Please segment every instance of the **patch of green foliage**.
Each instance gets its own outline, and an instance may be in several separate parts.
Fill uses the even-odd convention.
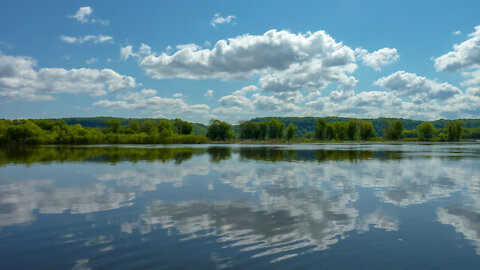
[[[62,120],[48,120],[44,119],[40,120],[33,119],[25,120],[0,120],[0,144],[22,145],[49,144],[173,144],[191,144],[206,143],[208,139],[203,135],[190,134],[192,129],[184,128],[179,135],[175,133],[173,126],[169,120],[163,119],[156,121],[149,120],[141,122],[134,120],[128,122],[128,125],[124,125],[118,119],[110,118],[104,124],[104,128],[86,128],[79,124],[68,125]]]

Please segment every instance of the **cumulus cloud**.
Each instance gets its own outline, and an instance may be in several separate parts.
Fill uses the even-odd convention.
[[[305,106],[308,111],[312,113],[318,113],[322,115],[340,115],[348,117],[357,117],[361,115],[365,117],[384,117],[393,116],[397,117],[401,115],[404,104],[402,100],[392,93],[381,91],[367,91],[356,94],[352,91],[333,91],[328,97],[320,97],[315,100],[307,102]]]
[[[462,86],[469,86],[480,87],[480,70],[475,70],[477,71],[467,72],[462,72],[463,76],[468,77],[470,77],[470,79],[461,83]]]
[[[383,48],[378,50],[371,53],[364,49],[356,49],[355,51],[360,59],[361,59],[363,64],[367,66],[371,67],[378,71],[384,66],[395,62],[398,60],[399,56],[395,48]]]
[[[133,77],[122,75],[110,69],[101,69],[103,70],[83,68],[66,70],[62,68],[41,68],[35,71],[36,62],[34,59],[22,56],[13,56],[5,55],[0,53],[0,97],[7,100],[17,99],[18,100],[41,101],[53,99],[52,94],[63,93],[83,93],[95,96],[100,96],[110,92],[136,87],[135,79]]]
[[[480,113],[480,88],[478,84],[477,73],[464,74],[472,78],[462,84],[469,87],[464,94],[459,88],[446,83],[439,83],[415,74],[400,71],[375,81],[375,84],[387,89],[379,91],[365,91],[357,93],[350,89],[336,89],[325,95],[318,91],[314,91],[307,95],[303,95],[298,91],[273,93],[275,95],[270,95],[257,86],[250,86],[258,92],[239,89],[218,99],[221,106],[211,111],[227,117],[238,119],[251,114],[252,116],[277,114],[301,116],[315,115],[326,116],[333,115],[347,117],[398,117],[431,120],[442,118],[463,118],[474,117]]]
[[[92,14],[93,10],[91,7],[87,6],[85,7],[81,7],[75,14],[68,16],[71,18],[75,19],[79,22],[84,23],[88,22],[88,17]]]
[[[466,91],[468,96],[469,95],[477,97],[480,97],[480,70],[475,70],[477,71],[467,72],[463,72],[462,75],[470,79],[468,79],[460,84],[464,86],[468,87]]]
[[[344,59],[335,61],[344,61],[345,64],[341,64],[338,66],[332,66],[326,65],[324,61],[317,59],[301,64],[294,64],[286,70],[277,71],[266,75],[260,78],[259,82],[264,91],[279,92],[292,92],[302,90],[309,90],[311,91],[326,88],[331,82],[337,82],[346,89],[350,89],[354,87],[357,81],[354,77],[347,75],[356,71],[357,65],[353,63],[347,63],[350,61],[354,61],[353,52],[351,49],[346,49],[347,53],[341,56]]]
[[[388,76],[381,78],[374,82],[374,85],[376,85],[387,88],[389,90],[394,92],[400,96],[409,97],[415,100],[419,100],[424,101],[436,99],[439,100],[445,100],[462,93],[460,89],[445,82],[444,83],[440,83],[430,80],[425,77],[403,71],[398,71]]]
[[[87,35],[83,37],[74,37],[70,36],[62,35],[59,39],[64,42],[70,44],[82,44],[88,42],[92,42],[96,44],[99,43],[113,43],[113,37],[106,35]]]
[[[456,35],[460,35],[461,33],[461,31],[459,30],[457,30],[452,33],[452,34]]]
[[[199,45],[192,44],[176,46],[177,51],[172,54],[163,53],[159,55],[152,54],[141,58],[140,66],[144,68],[148,74],[157,79],[172,78],[203,79],[210,78],[225,79],[248,79],[255,75],[261,75],[260,83],[264,89],[278,92],[283,91],[295,91],[301,89],[325,88],[329,83],[336,82],[350,89],[356,82],[355,78],[349,75],[356,69],[354,50],[336,41],[324,31],[318,31],[313,33],[295,34],[285,30],[271,30],[261,35],[244,35],[224,40],[219,40],[212,49],[202,49]]]
[[[133,57],[139,59],[144,56],[152,54],[151,53],[151,48],[147,45],[143,43],[142,43],[138,52],[134,53],[133,51],[133,47],[132,45],[128,45],[120,48],[120,56],[122,60],[125,60],[131,57]]]
[[[121,59],[135,58],[148,75],[158,79],[176,78],[197,79],[246,80],[258,80],[251,92],[241,89],[220,97],[218,101],[221,106],[210,111],[232,119],[250,114],[319,115],[336,115],[348,117],[368,117],[391,116],[411,117],[419,119],[449,118],[458,116],[465,117],[473,117],[479,111],[475,104],[480,96],[480,74],[474,71],[463,71],[463,75],[468,79],[460,85],[467,87],[465,92],[453,85],[403,71],[399,71],[376,80],[373,84],[386,89],[379,91],[367,91],[355,93],[354,89],[358,79],[352,75],[356,70],[358,61],[377,70],[398,60],[399,56],[397,49],[385,47],[371,52],[360,48],[355,50],[334,39],[324,31],[301,33],[292,33],[286,30],[271,30],[259,35],[248,34],[218,41],[211,47],[205,48],[195,44],[186,44],[169,47],[162,53],[156,53],[147,45],[142,43],[136,51],[132,45],[126,45],[119,50]],[[98,103],[110,107],[127,107],[135,109],[153,108],[141,105],[149,101],[134,102],[121,99],[116,100],[105,100]],[[213,90],[205,93],[204,98],[213,97]],[[193,105],[177,105],[177,108],[188,108]],[[175,103],[178,97],[174,97],[168,102]],[[475,35],[471,33],[471,39],[477,39]],[[166,112],[158,111],[162,116]]]
[[[93,106],[105,107],[109,108],[118,109],[145,110],[156,111],[157,114],[165,114],[178,115],[180,113],[190,114],[205,115],[209,113],[210,107],[205,104],[198,104],[190,105],[186,103],[181,99],[177,97],[175,98],[168,98],[156,96],[156,90],[150,89],[144,89],[139,92],[128,93],[117,96],[117,100],[112,101],[107,99],[98,101],[93,104]]]
[[[436,71],[442,71],[453,72],[461,69],[476,68],[480,67],[480,25],[475,27],[475,31],[467,36],[471,37],[462,43],[453,45],[453,50],[433,60]]]
[[[222,17],[220,13],[216,13],[210,22],[210,25],[214,26],[212,27],[217,27],[218,24],[228,24],[232,22],[232,21],[237,17],[233,15],[229,15],[225,17]]]
[[[68,17],[74,19],[78,22],[83,24],[86,23],[98,23],[104,25],[108,25],[110,21],[100,19],[93,16],[92,17],[93,10],[91,7],[87,6],[78,9],[73,15],[69,15]]]
[[[277,112],[281,112],[285,113],[299,110],[299,107],[291,103],[281,99],[275,96],[267,96],[256,93],[249,97],[245,96],[251,92],[259,91],[258,87],[254,85],[249,85],[233,92],[232,94],[221,97],[218,101],[224,108],[221,112],[230,114],[235,113],[243,112],[244,113],[250,113],[254,110],[261,111]],[[215,111],[220,112],[220,109]]]

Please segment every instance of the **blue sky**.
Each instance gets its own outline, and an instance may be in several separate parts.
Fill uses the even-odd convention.
[[[77,116],[161,117],[172,118],[180,117],[190,121],[207,123],[212,117],[233,123],[258,116],[293,116],[400,117],[419,119],[460,118],[480,118],[480,1],[464,1],[460,4],[451,1],[331,1],[42,1],[5,1],[0,10],[0,118],[47,118]]]

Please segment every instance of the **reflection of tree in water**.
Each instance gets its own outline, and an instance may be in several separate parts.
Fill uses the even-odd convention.
[[[125,161],[135,162],[142,161],[156,161],[167,162],[173,159],[178,165],[184,161],[191,159],[194,154],[201,154],[205,152],[205,149],[199,148],[144,148],[122,147],[61,147],[14,147],[0,148],[0,165],[11,163],[30,164],[37,163],[60,162],[82,162],[86,161],[115,163]]]
[[[240,148],[239,152],[241,160],[259,160],[275,162],[280,161],[315,161],[319,162],[330,161],[347,161],[354,162],[358,160],[370,159],[374,157],[374,151],[350,150],[305,150],[283,149],[277,149],[269,147],[260,147],[258,148]]]
[[[242,160],[259,160],[276,162],[277,161],[281,161],[285,160],[285,153],[283,149],[276,149],[269,147],[259,147],[257,148],[240,148],[239,152],[241,161]]]
[[[209,147],[207,150],[208,153],[210,157],[210,162],[215,163],[217,163],[221,161],[230,159],[232,154],[232,148],[230,147]]]
[[[370,159],[373,158],[373,151],[351,150],[316,150],[315,153],[316,160],[319,162],[330,161],[347,161],[354,162],[360,160]]]

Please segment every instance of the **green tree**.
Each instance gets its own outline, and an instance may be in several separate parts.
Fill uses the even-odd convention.
[[[213,119],[209,121],[209,125],[206,136],[211,140],[219,141],[223,141],[232,137],[231,129],[231,125],[225,122],[218,120]]]
[[[163,119],[159,121],[158,125],[158,129],[160,137],[163,138],[174,136],[173,127],[170,121],[166,119]]]
[[[7,133],[9,126],[10,128],[11,122],[12,121],[1,119],[0,119],[0,144],[3,144],[7,143]]]
[[[33,122],[29,120],[21,120],[19,121],[14,121],[14,124],[9,126],[6,133],[7,141],[12,143],[25,144],[35,144],[42,143],[43,135],[44,131]]]
[[[119,133],[121,126],[121,122],[115,119],[112,119],[107,121],[106,120],[105,124],[107,128],[106,129],[107,133]]]
[[[327,124],[325,119],[321,118],[319,118],[318,120],[317,118],[315,129],[315,137],[320,140],[324,140],[326,137],[326,130]]]
[[[257,124],[258,134],[258,139],[265,140],[266,136],[267,136],[268,124],[265,122],[261,122]]]
[[[247,121],[246,121],[239,123],[240,133],[240,138],[245,139],[258,139],[259,135],[257,131],[257,128],[259,123]]]
[[[333,127],[334,133],[333,139],[342,140],[348,139],[347,138],[348,129],[348,125],[346,122],[338,121],[333,123]]]
[[[438,137],[439,141],[443,141],[442,142],[446,141],[447,137],[446,137],[445,133],[441,132],[438,134]]]
[[[192,124],[186,121],[184,121],[178,118],[177,118],[173,120],[173,125],[175,130],[177,134],[182,135],[187,135],[192,133],[193,129],[193,128]]]
[[[403,124],[401,121],[397,120],[396,121],[390,122],[388,124],[384,132],[385,136],[386,139],[391,140],[397,140],[401,139],[403,131]]]
[[[335,139],[336,137],[335,129],[333,123],[328,123],[326,127],[325,132],[326,139],[331,140]]]
[[[142,132],[144,132],[148,134],[149,135],[153,135],[158,134],[158,129],[154,123],[153,121],[149,120],[142,123],[141,128]]]
[[[269,138],[274,139],[280,139],[283,137],[283,133],[285,126],[285,124],[281,122],[277,119],[273,119],[269,121],[268,122],[268,134]]]
[[[129,123],[129,127],[133,133],[138,133],[140,130],[140,125],[137,119],[131,119]]]
[[[349,120],[347,124],[347,139],[352,140],[354,140],[357,132],[357,121],[353,119],[349,119]]]
[[[447,135],[447,139],[450,141],[460,141],[463,131],[463,126],[462,128],[463,123],[459,121],[449,121],[445,127],[445,128]]]
[[[418,126],[418,131],[419,139],[425,141],[430,141],[433,136],[434,131],[434,127],[432,123],[428,122],[424,122]]]
[[[360,138],[363,140],[368,140],[374,138],[375,138],[375,134],[374,130],[373,125],[370,121],[361,121],[360,124],[359,132],[360,134]]]
[[[287,129],[287,135],[286,135],[288,140],[292,139],[294,136],[297,129],[297,126],[296,126],[291,123],[290,123]]]
[[[265,139],[265,138],[267,131],[267,124],[264,122],[258,122],[244,121],[239,124],[240,132],[240,138],[245,139],[254,139],[256,140],[261,139]]]

